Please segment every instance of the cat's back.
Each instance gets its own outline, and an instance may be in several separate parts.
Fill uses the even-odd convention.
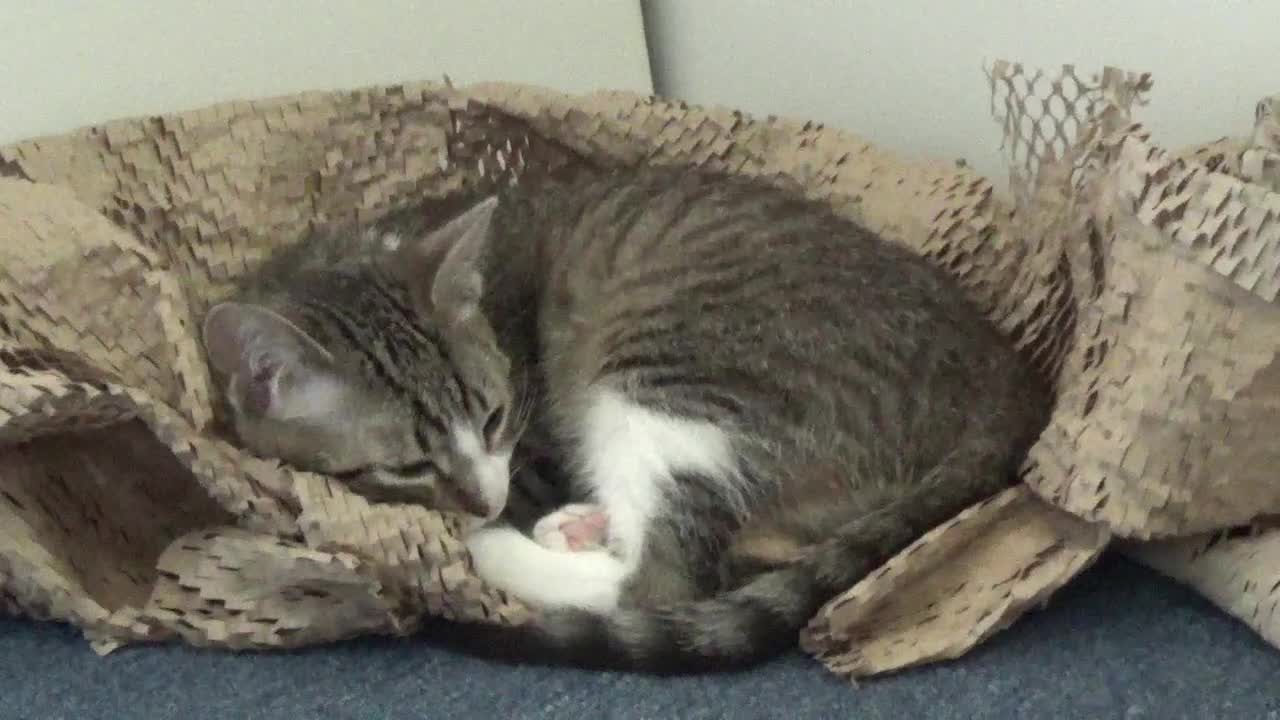
[[[591,311],[600,323],[662,317],[660,321],[689,335],[764,342],[761,351],[780,340],[813,341],[820,335],[826,345],[837,347],[876,335],[924,333],[948,328],[994,340],[993,330],[954,281],[926,260],[835,213],[830,207],[773,182],[679,169],[651,168],[587,177],[543,193],[518,223],[534,228],[551,247],[543,256],[551,301],[574,304],[576,312]]]
[[[932,295],[953,292],[946,278],[910,251],[878,236],[835,212],[829,205],[803,197],[794,186],[775,181],[676,168],[649,167],[581,177],[574,181],[537,191],[535,217],[522,220],[544,232],[550,228],[561,265],[595,274],[594,281],[612,288],[647,284],[652,288],[664,286],[707,292],[725,285],[705,286],[694,279],[714,276],[745,282],[757,273],[774,278],[773,289],[787,291],[793,299],[803,285],[834,290],[840,295],[868,292]],[[767,293],[752,297],[765,301]]]
[[[1042,387],[1005,338],[951,278],[927,260],[834,213],[830,207],[769,183],[680,170],[644,170],[579,181],[543,196],[520,220],[544,241],[542,323],[549,377],[573,386],[600,379],[669,408],[704,416],[718,412],[708,402],[766,416],[789,415],[807,429],[858,422],[915,437],[933,427],[941,444],[974,416],[1007,417],[1012,425],[1038,414]],[[865,418],[835,420],[854,407],[867,409]],[[1034,404],[1016,399],[1030,389],[1038,398]]]

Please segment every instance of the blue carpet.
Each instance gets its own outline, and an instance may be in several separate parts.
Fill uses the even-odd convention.
[[[906,672],[853,687],[798,653],[746,674],[669,679],[487,665],[408,640],[364,640],[291,653],[237,654],[172,646],[136,648],[98,659],[76,633],[65,626],[0,619],[0,716],[3,720],[71,718],[295,719],[386,718],[734,718],[879,718],[892,719],[1027,718],[1280,719],[1280,656],[1244,627],[1188,591],[1121,558],[1109,557],[1056,597],[1047,609],[1028,617],[961,660]]]

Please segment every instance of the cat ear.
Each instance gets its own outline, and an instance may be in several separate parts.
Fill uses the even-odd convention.
[[[203,338],[211,367],[229,378],[228,393],[237,410],[253,416],[285,420],[331,415],[340,407],[342,385],[333,369],[333,358],[321,345],[295,325],[275,312],[259,306],[232,302],[225,302],[213,307],[206,316],[203,326]]]
[[[414,282],[415,296],[420,309],[429,311],[448,322],[461,322],[477,312],[483,291],[481,268],[482,256],[488,240],[492,217],[498,203],[497,196],[491,196],[475,205],[430,234],[422,240],[418,253],[430,262],[425,273]]]

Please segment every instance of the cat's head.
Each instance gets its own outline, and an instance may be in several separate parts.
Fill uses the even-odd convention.
[[[263,303],[225,302],[212,308],[204,319],[203,338],[211,366],[222,382],[239,444],[257,455],[280,458],[300,469],[333,474],[382,499],[409,501],[492,519],[503,509],[507,499],[510,457],[520,429],[508,362],[481,310],[483,288],[480,264],[497,200],[490,198],[421,238],[400,238],[397,246],[366,261],[309,272]]]

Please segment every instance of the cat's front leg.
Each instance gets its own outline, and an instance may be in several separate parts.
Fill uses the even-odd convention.
[[[510,526],[496,525],[483,527],[471,533],[465,540],[476,574],[485,582],[532,606],[544,608],[574,607],[606,614],[616,609],[628,569],[618,558],[602,549],[568,553],[547,548]]]
[[[628,580],[640,569],[651,524],[659,516],[679,511],[669,503],[679,502],[680,491],[673,486],[675,473],[695,473],[711,482],[734,476],[735,460],[728,437],[714,424],[670,416],[643,406],[609,388],[596,388],[585,403],[576,433],[579,481],[607,518],[607,548],[571,552],[554,551],[510,527],[490,525],[471,534],[468,543],[479,577],[531,605],[543,607],[578,607],[608,613],[616,607]]]

